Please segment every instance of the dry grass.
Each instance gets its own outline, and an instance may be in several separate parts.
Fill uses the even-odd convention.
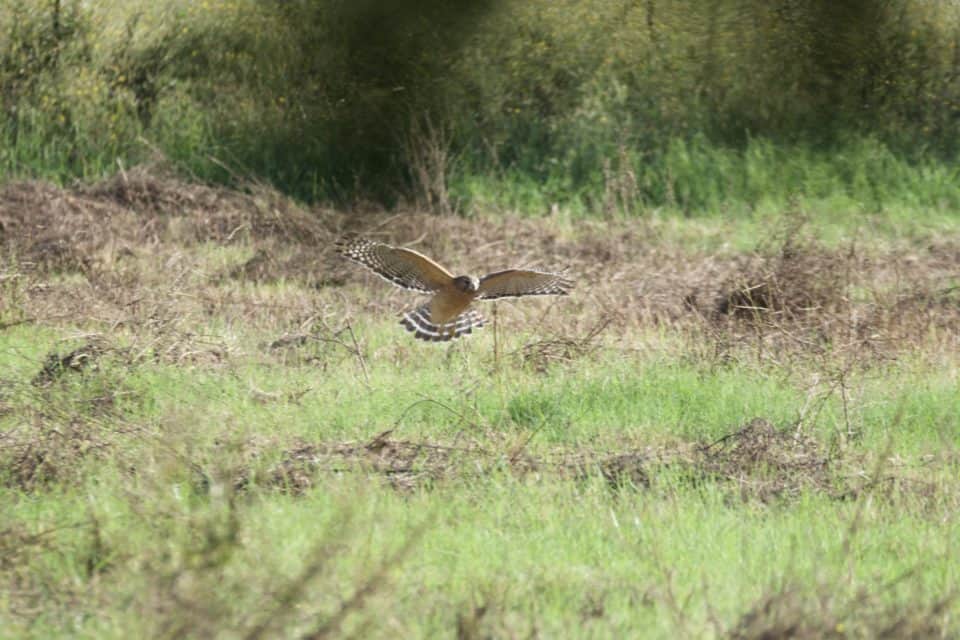
[[[960,507],[960,492],[916,477],[914,472],[887,461],[881,474],[869,475],[875,460],[856,452],[826,452],[817,440],[790,429],[778,429],[767,420],[755,419],[714,441],[641,446],[626,444],[595,450],[587,446],[563,447],[536,454],[515,443],[491,436],[489,445],[395,439],[389,431],[367,441],[329,442],[297,442],[282,451],[280,462],[264,467],[257,459],[274,453],[283,446],[269,441],[246,442],[243,452],[248,465],[234,470],[233,487],[241,491],[252,483],[297,495],[328,482],[330,475],[357,474],[381,478],[386,485],[403,493],[505,473],[517,478],[542,481],[603,479],[614,489],[670,491],[674,483],[697,486],[708,480],[738,500],[763,504],[783,503],[813,492],[842,502],[869,494],[882,500],[909,500]],[[923,473],[930,474],[953,467],[954,460],[930,460]]]
[[[805,489],[833,494],[836,489],[830,467],[842,467],[843,461],[837,456],[829,456],[815,439],[791,430],[779,430],[767,420],[754,419],[740,429],[708,444],[698,447],[697,469],[712,477],[736,485],[745,498],[754,497],[764,500],[797,495]]]
[[[149,566],[150,583],[135,604],[160,636],[229,631],[251,639],[287,632],[306,637],[337,636],[348,613],[365,624],[376,616],[368,601],[389,588],[389,572],[399,565],[415,537],[357,579],[339,606],[310,609],[311,595],[329,583],[327,558],[349,545],[349,532],[333,530],[319,540],[298,576],[252,586],[272,596],[263,612],[237,617],[229,597],[250,587],[234,583],[218,597],[222,568],[242,537],[234,509],[260,489],[297,498],[350,474],[377,480],[407,498],[500,475],[532,483],[572,482],[579,488],[600,481],[600,494],[666,496],[703,487],[718,488],[725,503],[775,508],[812,495],[838,505],[867,499],[931,510],[960,509],[956,484],[941,481],[959,463],[953,452],[927,458],[922,467],[851,446],[859,436],[856,392],[873,371],[915,353],[955,352],[960,345],[960,249],[947,241],[926,246],[826,247],[802,224],[786,225],[752,253],[702,253],[668,242],[646,242],[646,221],[586,223],[573,230],[551,219],[471,220],[453,216],[308,209],[256,184],[241,192],[188,183],[157,170],[142,168],[89,187],[61,189],[38,183],[12,183],[0,189],[0,332],[26,324],[82,333],[33,359],[19,376],[0,375],[0,417],[17,416],[16,425],[0,434],[0,483],[35,496],[56,487],[80,487],[93,465],[109,465],[132,483],[151,483],[162,455],[205,496],[224,486],[228,497],[217,521],[196,523],[197,538],[208,541],[189,562]],[[469,428],[448,439],[400,437],[398,429],[355,440],[265,435],[215,443],[206,460],[191,459],[163,420],[142,424],[126,409],[137,400],[123,376],[148,362],[233,375],[238,360],[313,367],[323,377],[348,361],[360,384],[370,385],[371,346],[352,323],[354,315],[396,313],[404,303],[389,288],[334,256],[333,240],[349,231],[415,247],[457,270],[481,272],[511,266],[567,267],[579,283],[559,314],[547,304],[495,306],[490,330],[501,338],[523,315],[531,336],[507,349],[497,339],[490,368],[535,371],[540,381],[578,361],[597,361],[644,348],[639,336],[668,330],[683,342],[679,355],[722,367],[732,361],[799,378],[813,372],[807,400],[795,420],[737,419],[720,439],[686,441],[624,440],[529,446],[536,431],[507,431],[453,412]],[[873,591],[858,600],[821,598],[787,587],[773,589],[724,633],[737,638],[804,637],[939,637],[949,598],[910,611],[893,611]],[[0,568],[23,582],[13,603],[25,619],[42,612],[42,593],[56,591],[63,608],[87,596],[68,585],[35,583],[24,568],[31,551],[50,551],[53,537],[15,527],[0,531]],[[498,624],[496,598],[463,609],[457,620],[458,637],[478,637]],[[295,408],[312,389],[300,383],[278,390],[248,389],[255,405]],[[842,406],[845,423],[828,446],[811,428],[826,402],[835,400]],[[398,330],[396,343],[375,352],[398,361],[416,357]],[[204,334],[210,324],[249,328],[256,345],[231,339],[231,331]],[[358,284],[374,285],[379,295],[351,295]],[[603,616],[603,597],[583,616]],[[162,443],[176,450],[148,453]]]
[[[340,319],[341,310],[354,304],[341,296],[341,286],[371,277],[335,258],[331,242],[344,232],[360,232],[389,242],[408,243],[444,261],[459,256],[457,268],[482,270],[514,265],[565,267],[578,276],[578,289],[561,313],[547,313],[534,318],[535,337],[510,355],[520,364],[545,373],[550,366],[629,347],[634,329],[668,325],[695,336],[710,358],[743,351],[782,365],[794,354],[816,358],[822,374],[810,392],[810,415],[830,396],[847,396],[854,369],[872,361],[886,361],[933,339],[941,349],[960,345],[960,297],[952,280],[960,268],[960,252],[950,243],[873,253],[855,247],[825,248],[807,231],[799,214],[752,254],[701,255],[668,245],[645,243],[633,225],[609,221],[600,227],[588,224],[575,233],[535,220],[472,221],[460,217],[309,210],[256,184],[241,192],[188,183],[155,168],[138,168],[92,186],[65,190],[35,182],[8,184],[0,190],[0,241],[5,258],[3,293],[13,304],[0,319],[7,327],[34,321],[50,325],[86,323],[103,336],[122,327],[133,337],[121,354],[129,367],[146,358],[179,365],[219,366],[229,360],[233,345],[195,332],[208,317],[256,325],[277,337],[261,346],[263,354],[286,361],[306,359],[324,369],[332,357],[350,357],[364,367],[363,352],[351,327]],[[827,486],[826,459],[803,434],[805,413],[789,436],[760,421],[697,453],[697,465],[710,475],[740,482],[748,494],[773,496]],[[357,461],[403,485],[438,479],[461,451],[438,445],[386,441],[374,456],[369,443],[326,448],[308,444],[290,447],[276,474],[295,487],[305,483],[322,460]],[[96,431],[66,419],[61,430],[14,445],[18,485],[51,475],[60,451],[97,450]],[[65,353],[50,353],[31,381],[38,388],[50,386],[67,372],[77,372],[118,349],[101,336]],[[645,456],[628,451],[615,459],[588,461],[608,475],[639,461],[626,475],[646,485]],[[236,247],[242,259],[230,258],[225,267],[214,266],[192,247]],[[265,296],[249,283],[298,283],[300,289]],[[392,296],[368,298],[365,308],[392,313],[399,308]],[[285,399],[262,391],[257,397],[264,403]],[[542,469],[545,462],[526,460],[524,469]],[[499,453],[485,453],[487,467]],[[761,481],[758,469],[773,476]]]
[[[734,627],[725,635],[732,640],[755,640],[779,638],[795,638],[801,640],[827,638],[911,638],[926,639],[943,638],[949,635],[947,618],[950,605],[956,598],[956,594],[949,594],[931,604],[919,604],[914,608],[893,607],[882,602],[882,591],[871,593],[861,593],[848,601],[837,596],[828,585],[821,585],[816,601],[804,596],[801,591],[790,586],[785,586],[771,592],[744,614]]]
[[[751,341],[759,334],[783,347],[859,341],[858,348],[891,352],[936,333],[947,345],[956,346],[960,304],[955,281],[960,264],[960,252],[948,244],[879,251],[850,247],[825,248],[798,222],[774,233],[754,254],[703,255],[676,247],[647,243],[632,224],[609,222],[565,233],[539,221],[514,219],[476,221],[412,213],[390,216],[381,213],[308,210],[270,190],[254,185],[242,193],[187,183],[156,170],[135,169],[90,187],[66,190],[39,183],[12,183],[0,189],[0,246],[6,256],[5,285],[18,278],[32,317],[56,318],[55,307],[96,317],[102,305],[163,307],[171,302],[151,292],[164,285],[180,296],[189,295],[206,307],[251,304],[252,300],[230,300],[229,282],[295,282],[320,291],[335,291],[339,285],[370,278],[334,257],[331,242],[345,231],[360,232],[385,241],[409,244],[446,262],[456,270],[493,270],[512,265],[568,268],[580,282],[565,321],[544,326],[557,337],[531,346],[524,357],[541,362],[591,350],[599,331],[616,337],[638,326],[668,323],[723,334],[722,340]],[[183,250],[203,243],[250,248],[246,258],[215,273],[204,271]],[[82,274],[86,286],[48,283],[48,274]]]
[[[388,431],[367,442],[352,442],[319,444],[301,443],[283,453],[282,461],[272,468],[261,483],[297,493],[323,482],[325,474],[358,473],[380,476],[393,488],[404,491],[433,486],[441,482],[455,482],[502,472],[518,477],[585,479],[598,474],[617,487],[628,481],[641,488],[650,485],[648,471],[658,466],[679,464],[681,460],[691,463],[689,447],[680,447],[672,450],[647,448],[609,454],[582,449],[571,450],[561,449],[545,455],[534,455],[515,445],[503,443],[499,446],[460,445],[431,442],[418,442],[393,439]],[[246,475],[241,475],[238,486],[243,486],[247,481]]]

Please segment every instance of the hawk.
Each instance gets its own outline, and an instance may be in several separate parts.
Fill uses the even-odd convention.
[[[364,266],[386,280],[404,289],[432,294],[430,301],[402,314],[401,324],[417,338],[428,341],[449,341],[484,325],[484,320],[480,313],[470,307],[473,301],[533,295],[567,295],[575,283],[563,274],[523,269],[509,269],[490,273],[479,278],[472,275],[455,275],[428,257],[416,251],[361,238],[340,240],[335,247],[338,254]]]

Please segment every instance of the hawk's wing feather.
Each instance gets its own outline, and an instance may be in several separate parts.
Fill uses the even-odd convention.
[[[563,274],[530,270],[511,269],[488,274],[481,278],[477,299],[493,299],[505,297],[516,297],[532,295],[567,295],[574,285],[574,281]]]
[[[454,276],[443,267],[424,255],[411,249],[397,247],[374,241],[363,239],[352,239],[338,242],[336,248],[337,253],[368,268],[381,277],[402,288],[429,293],[434,292],[450,284]]]

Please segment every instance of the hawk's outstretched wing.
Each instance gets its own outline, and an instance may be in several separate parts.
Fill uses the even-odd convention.
[[[542,272],[533,270],[511,269],[488,274],[481,279],[477,299],[494,299],[504,297],[518,297],[532,295],[567,295],[574,285],[574,281],[559,273]]]
[[[454,275],[429,258],[414,250],[390,246],[386,244],[360,238],[338,241],[336,248],[337,253],[368,268],[385,279],[402,288],[429,293],[450,285]]]

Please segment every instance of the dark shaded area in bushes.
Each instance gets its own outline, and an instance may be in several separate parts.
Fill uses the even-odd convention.
[[[955,158],[958,148],[960,10],[951,5],[913,0],[774,3],[726,0],[705,5],[684,0],[563,3],[513,0],[352,2],[334,0],[273,3],[124,3],[118,6],[24,0],[0,11],[0,32],[6,44],[0,55],[0,175],[97,178],[159,151],[199,177],[220,182],[257,176],[298,197],[351,202],[368,198],[388,205],[405,199],[443,212],[471,204],[508,184],[516,193],[505,199],[514,204],[577,202],[591,210],[665,204],[691,210],[714,207],[726,197],[754,202],[764,185],[750,185],[748,164],[758,141],[813,154],[891,155],[863,175],[841,175],[831,190],[855,189],[857,197],[883,187],[892,164]],[[720,176],[692,186],[684,164],[707,154]],[[817,191],[815,178],[779,175],[786,191]]]

